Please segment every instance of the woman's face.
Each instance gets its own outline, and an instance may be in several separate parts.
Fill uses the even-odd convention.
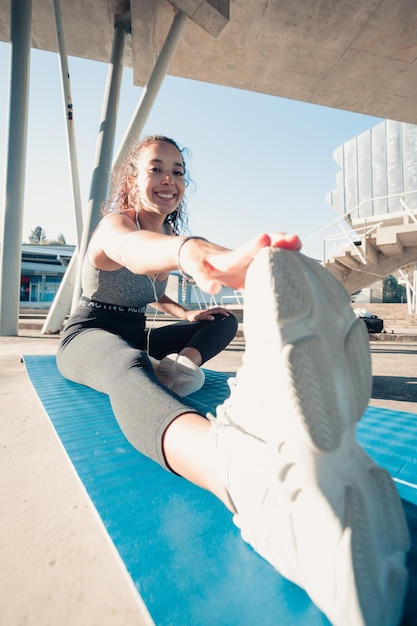
[[[175,146],[166,142],[154,142],[143,148],[138,159],[138,172],[137,181],[140,195],[139,210],[156,212],[165,216],[174,211],[183,198],[185,190],[184,169],[182,156]]]

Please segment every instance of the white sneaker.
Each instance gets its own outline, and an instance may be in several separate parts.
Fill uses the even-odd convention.
[[[238,513],[233,517],[245,539],[284,576],[301,586],[335,626],[395,626],[400,620],[407,579],[404,562],[409,543],[407,527],[400,499],[388,473],[374,464],[355,440],[355,426],[367,406],[372,384],[368,334],[365,326],[353,313],[348,295],[337,280],[315,262],[299,253],[271,248],[261,250],[250,267],[246,278],[244,323],[246,343],[244,362],[231,388],[231,396],[218,410],[212,432],[216,438],[226,487]]]
[[[189,358],[183,355],[175,354],[170,354],[162,359],[154,368],[156,376],[161,383],[181,397],[187,396],[199,390],[203,385],[205,381],[205,376],[203,370],[192,362]]]

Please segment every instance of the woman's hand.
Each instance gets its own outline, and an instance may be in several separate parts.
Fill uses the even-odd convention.
[[[214,314],[221,314],[226,316],[230,316],[230,312],[225,309],[221,307],[214,307],[209,309],[203,310],[187,310],[185,315],[185,319],[190,322],[196,322],[206,320],[212,321],[215,319]]]
[[[199,239],[191,239],[186,242],[181,250],[180,260],[182,268],[193,277],[198,286],[204,291],[211,294],[217,294],[223,285],[239,290],[244,288],[246,273],[249,266],[259,250],[263,247],[272,246],[297,251],[302,247],[298,236],[281,233],[273,233],[271,234],[262,234],[233,250],[229,250],[216,245]]]

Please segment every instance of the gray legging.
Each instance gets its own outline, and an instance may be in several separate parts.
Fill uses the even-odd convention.
[[[137,348],[118,335],[101,328],[85,328],[74,332],[65,332],[57,353],[57,361],[58,369],[64,377],[108,395],[115,416],[122,431],[131,444],[144,454],[168,470],[162,447],[163,434],[170,423],[180,415],[189,412],[198,412],[158,382],[146,352],[142,348]],[[175,324],[159,329],[152,330],[150,338],[150,354],[161,359],[164,353],[178,352],[188,344],[199,349],[199,332],[203,360],[210,358],[228,344],[236,333],[237,322],[233,315],[226,317],[216,315],[216,321],[191,324]],[[215,343],[217,352],[207,348]],[[146,342],[145,332],[142,340]],[[165,344],[165,352],[161,346]]]

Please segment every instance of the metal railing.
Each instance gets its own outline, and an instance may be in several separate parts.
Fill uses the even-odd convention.
[[[393,219],[402,214],[409,216],[412,221],[417,225],[417,209],[410,209],[403,198],[412,194],[417,194],[417,189],[411,191],[377,197],[368,198],[331,222],[304,240],[302,245],[304,246],[317,237],[333,227],[338,225],[343,230],[343,222],[347,222],[351,230],[335,235],[330,235],[323,240],[323,248],[322,265],[334,255],[334,252],[330,255],[327,248],[326,243],[331,242],[344,242],[354,249],[358,247],[356,243],[358,235],[363,239],[360,243],[365,244],[370,235],[374,233],[379,227],[383,226],[386,220]],[[401,211],[370,216],[362,218],[363,225],[352,225],[351,215],[362,208],[367,204],[381,200],[391,199],[398,197],[403,210]],[[380,220],[376,225],[374,221],[368,223],[369,218],[379,218]],[[363,261],[363,255],[357,254],[366,265],[366,254]]]

